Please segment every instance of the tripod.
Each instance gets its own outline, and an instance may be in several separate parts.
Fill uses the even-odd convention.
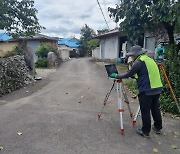
[[[101,111],[98,115],[98,119],[100,119],[101,115],[103,112],[105,106],[112,90],[114,86],[115,82],[116,83],[117,89],[116,88],[117,93],[118,105],[118,110],[120,118],[120,131],[121,135],[124,135],[123,119],[123,111],[124,113],[123,104],[123,100],[126,103],[130,114],[131,119],[133,115],[133,113],[131,111],[127,95],[126,94],[124,86],[122,82],[122,80],[118,79],[114,79],[113,85],[112,86],[109,92],[108,94],[107,92],[107,94],[104,101],[104,105]]]

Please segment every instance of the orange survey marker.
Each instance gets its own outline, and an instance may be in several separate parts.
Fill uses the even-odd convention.
[[[166,81],[170,89],[170,91],[174,100],[174,101],[176,104],[179,111],[180,113],[180,107],[179,107],[177,99],[172,87],[167,75],[164,67],[161,63],[157,63],[157,64],[162,71]]]

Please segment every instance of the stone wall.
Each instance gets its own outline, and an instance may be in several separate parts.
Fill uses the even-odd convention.
[[[12,57],[0,59],[0,95],[1,95],[12,92],[13,91],[32,83],[35,82],[35,81],[32,76],[29,75],[29,71],[25,62],[24,56],[14,56]]]

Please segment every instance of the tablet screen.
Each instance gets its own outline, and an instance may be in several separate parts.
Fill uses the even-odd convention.
[[[106,70],[108,75],[108,77],[113,73],[119,74],[118,73],[118,72],[115,64],[108,64],[110,65],[105,65]]]

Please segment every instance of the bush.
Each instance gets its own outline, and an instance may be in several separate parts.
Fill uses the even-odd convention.
[[[23,51],[23,47],[21,46],[15,46],[13,50],[12,51],[16,53],[18,55],[22,55]]]
[[[43,43],[39,45],[35,53],[38,57],[39,58],[47,58],[49,52],[56,52],[57,50],[57,48],[48,43]]]
[[[40,68],[46,68],[48,65],[48,59],[46,58],[40,58],[40,60],[39,58],[35,64],[36,67],[38,68],[42,67]]]
[[[169,45],[165,47],[165,56],[167,60],[163,62],[163,63],[165,67],[166,72],[169,79],[172,87],[176,96],[178,102],[180,102],[180,66],[180,44],[176,45]],[[170,92],[170,90],[165,80],[166,79],[163,79],[163,83],[164,87],[163,93],[161,95],[160,100],[160,104],[162,109],[169,112],[178,114],[178,109],[175,103],[174,102],[173,98]]]

